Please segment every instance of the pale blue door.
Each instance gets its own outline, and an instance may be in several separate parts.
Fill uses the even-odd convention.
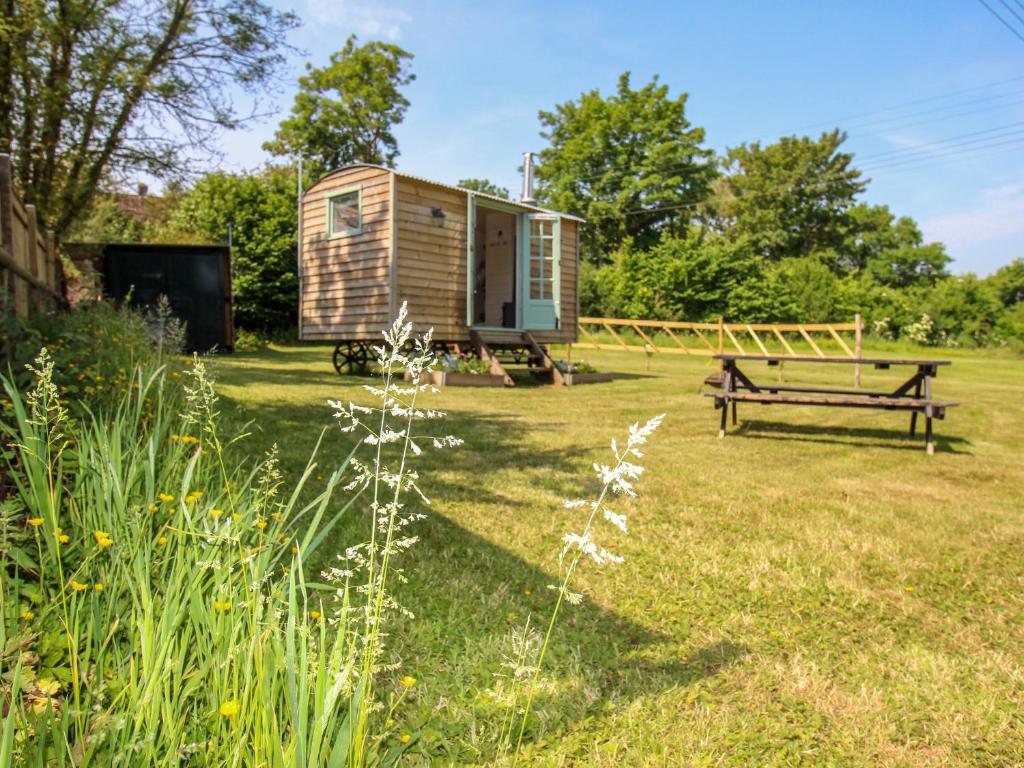
[[[522,283],[522,327],[527,330],[546,330],[559,328],[560,222],[558,217],[538,214],[524,216],[524,257],[521,262],[523,268]]]

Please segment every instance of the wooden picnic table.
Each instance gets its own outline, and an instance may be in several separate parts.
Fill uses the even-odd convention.
[[[911,412],[910,435],[915,436],[918,413],[925,417],[925,443],[928,454],[934,454],[933,419],[943,419],[947,408],[957,406],[957,402],[935,400],[932,396],[932,381],[937,375],[939,367],[951,365],[951,361],[896,358],[796,357],[791,356],[720,354],[713,356],[723,364],[719,391],[703,393],[715,399],[715,407],[722,410],[719,437],[725,437],[728,410],[731,403],[733,426],[737,423],[737,402],[757,402],[763,405],[782,404],[883,409]],[[757,384],[739,368],[738,362],[763,362],[770,366],[778,366],[785,363],[868,365],[881,370],[897,367],[916,367],[916,372],[894,390],[888,391],[788,385],[783,383]]]

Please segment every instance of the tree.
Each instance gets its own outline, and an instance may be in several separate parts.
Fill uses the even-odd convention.
[[[285,34],[295,25],[295,18],[260,0],[61,0],[50,2],[3,1],[4,11],[0,25],[0,151],[13,154],[17,182],[26,201],[36,205],[44,222],[61,236],[85,210],[101,185],[139,172],[161,177],[182,175],[199,156],[213,149],[212,140],[223,130],[237,127],[248,118],[234,104],[231,90],[241,88],[257,102],[286,58]]]
[[[911,217],[895,217],[886,206],[872,206],[860,204],[850,209],[847,217],[850,228],[834,260],[834,265],[838,272],[869,272],[879,284],[897,287],[907,287],[917,285],[934,285],[936,281],[947,276],[946,265],[951,261],[941,243],[925,243],[920,228]]]
[[[667,86],[659,84],[657,77],[638,90],[631,87],[629,72],[620,75],[616,92],[607,98],[595,89],[539,115],[543,136],[551,144],[539,153],[536,174],[538,198],[553,207],[588,219],[581,239],[585,256],[599,262],[630,238],[636,248],[646,249],[657,242],[663,231],[680,236],[687,230],[693,206],[707,196],[710,182],[716,174],[711,151],[702,147],[704,129],[692,127],[685,114],[686,93],[670,99]]]
[[[747,239],[760,254],[772,262],[788,257],[808,256],[819,251],[839,251],[850,228],[850,210],[855,204],[855,197],[867,187],[858,170],[852,167],[853,155],[838,151],[846,136],[837,130],[822,134],[816,141],[808,137],[783,137],[778,142],[763,147],[758,143],[740,145],[729,150],[724,165],[726,177],[713,206],[725,223],[731,236]]]
[[[211,173],[198,181],[184,196],[162,237],[180,241],[227,242],[230,227],[232,240],[232,277],[235,319],[239,326],[253,330],[272,330],[295,327],[298,301],[296,257],[297,238],[296,171],[289,167],[269,167],[260,173],[252,174]]]
[[[666,236],[650,250],[639,250],[629,240],[600,267],[587,266],[581,273],[581,311],[602,316],[678,320],[709,320],[727,312],[734,317],[732,302],[737,289],[744,283],[761,275],[761,262],[745,244],[713,235],[705,237],[694,230],[680,237]]]
[[[494,183],[486,179],[469,178],[460,180],[456,186],[463,188],[505,199],[510,199],[509,189],[501,187]]]
[[[995,273],[986,279],[1003,305],[1009,308],[1024,302],[1024,258],[1019,258],[1002,267]]]
[[[341,50],[332,54],[328,66],[314,69],[307,63],[307,73],[299,78],[299,87],[289,116],[281,122],[273,140],[264,144],[265,149],[276,155],[299,156],[311,162],[313,174],[320,174],[356,162],[393,166],[399,153],[392,127],[401,123],[409,104],[401,89],[415,80],[408,67],[413,55],[395,45],[378,42],[356,45],[357,36],[351,35]]]

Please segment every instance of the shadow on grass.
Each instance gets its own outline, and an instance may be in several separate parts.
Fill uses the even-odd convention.
[[[912,437],[908,432],[890,429],[797,424],[756,420],[743,420],[739,426],[729,430],[728,435],[756,439],[786,440],[851,446],[851,439],[862,445],[870,445],[900,450],[911,450],[920,451],[924,449],[923,417],[919,420],[917,435]],[[937,420],[936,433],[936,451],[972,455],[971,450],[960,450],[959,446],[966,447],[973,445],[966,438],[941,434],[938,429],[943,422]]]
[[[545,447],[536,434],[564,428],[563,424],[530,422],[515,415],[449,411],[440,429],[463,437],[467,443],[455,453],[426,453],[417,466],[425,493],[439,500],[435,507],[479,508],[484,529],[499,531],[496,543],[454,521],[435,508],[415,528],[421,542],[409,552],[403,565],[408,582],[398,587],[398,601],[415,608],[416,618],[406,629],[407,654],[421,658],[423,667],[438,666],[435,684],[444,698],[462,697],[464,691],[490,687],[500,659],[486,656],[505,643],[513,626],[521,626],[528,613],[545,622],[553,604],[548,585],[559,581],[555,556],[559,543],[551,541],[550,569],[532,564],[500,542],[500,530],[514,536],[514,528],[502,525],[502,515],[525,515],[532,502],[517,495],[515,478],[508,485],[486,481],[490,472],[529,473],[530,481],[561,497],[578,496],[581,477],[586,477],[595,445]],[[546,672],[559,680],[584,669],[588,688],[586,695],[575,682],[539,699],[538,706],[556,714],[553,725],[559,730],[607,710],[608,703],[650,696],[712,676],[747,653],[747,648],[722,640],[699,648],[680,648],[678,638],[671,638],[589,601],[566,610],[553,637]],[[247,451],[266,450],[280,442],[282,467],[292,478],[302,471],[321,425],[331,422],[330,411],[302,402],[235,400],[222,394],[224,408],[263,426],[249,438]],[[323,544],[309,570],[315,573],[347,547],[368,538],[367,513],[353,510]],[[321,464],[329,466],[347,454],[355,438],[335,428],[328,429],[320,454]],[[307,382],[308,370],[268,370],[249,379],[257,387],[264,372],[291,386]],[[458,648],[455,657],[476,665],[466,673],[452,668],[461,662],[448,660],[449,650]],[[469,732],[480,726],[475,721],[446,724]],[[228,377],[242,383],[241,369]]]

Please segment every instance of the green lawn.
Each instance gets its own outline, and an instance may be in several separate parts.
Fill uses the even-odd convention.
[[[606,460],[608,442],[633,422],[665,410],[669,416],[649,447],[639,501],[616,506],[631,515],[628,538],[605,533],[605,545],[627,558],[623,566],[581,570],[586,603],[567,612],[555,635],[529,765],[664,766],[706,765],[1021,766],[1024,758],[1024,360],[960,353],[936,381],[936,396],[961,401],[938,426],[938,453],[928,458],[920,440],[906,437],[907,415],[872,411],[740,406],[740,426],[720,441],[713,403],[699,394],[702,379],[715,369],[705,360],[594,352],[586,358],[618,376],[614,383],[572,388],[448,389],[432,399],[450,414],[444,429],[466,439],[459,452],[424,456],[421,486],[435,500],[407,565],[402,601],[417,617],[394,625],[389,649],[420,682],[396,715],[395,732],[414,735],[408,765],[491,763],[500,711],[493,692],[512,628],[548,615],[561,533],[578,528],[578,513],[563,509],[560,500],[593,491],[592,461]],[[251,446],[264,449],[278,442],[289,475],[299,472],[322,427],[329,427],[322,458],[333,463],[346,454],[346,437],[333,426],[327,398],[363,400],[362,379],[337,376],[330,366],[330,347],[294,347],[228,356],[215,362],[224,412],[239,422],[254,420]],[[354,519],[334,537],[337,552],[359,539],[362,521]],[[851,372],[844,366],[803,375],[848,386]],[[895,381],[901,371],[869,372],[864,382]],[[777,376],[776,370],[750,366],[760,376]],[[801,370],[792,364],[785,376],[796,381]]]

